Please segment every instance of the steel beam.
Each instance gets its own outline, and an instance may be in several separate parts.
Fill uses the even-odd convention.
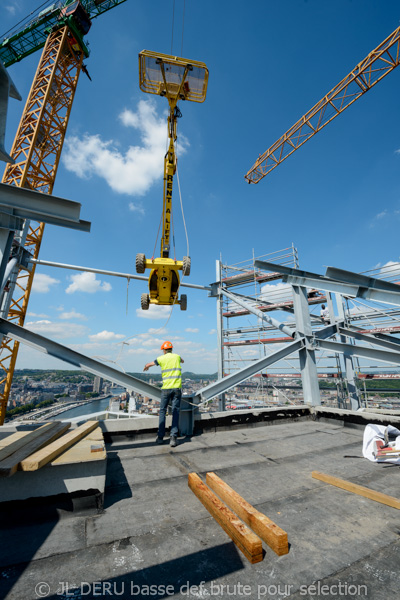
[[[335,335],[338,333],[338,327],[336,323],[335,324],[326,326],[314,333],[315,337],[319,339],[326,339]]]
[[[18,217],[31,220],[52,224],[85,231],[90,231],[90,222],[80,220],[80,216],[81,204],[73,201],[58,197],[4,183],[0,183],[0,206],[13,209],[13,214]]]
[[[396,292],[379,289],[366,288],[358,286],[325,279],[297,276],[287,275],[289,276],[283,276],[283,281],[284,281],[293,285],[301,285],[307,287],[316,287],[323,290],[342,294],[342,296],[363,298],[363,299],[400,306],[400,289]]]
[[[210,400],[233,387],[252,376],[263,369],[275,363],[289,355],[301,349],[304,343],[302,339],[300,339],[295,341],[283,348],[266,357],[261,358],[250,365],[226,377],[199,390],[196,395],[200,397],[202,401]]]
[[[273,318],[265,314],[261,311],[256,308],[249,302],[250,298],[244,299],[243,295],[242,297],[228,291],[222,287],[219,287],[221,293],[229,299],[264,321],[268,323],[277,329],[283,332],[293,338],[293,330],[287,326]]]
[[[317,347],[335,352],[341,352],[353,356],[358,356],[362,358],[377,360],[382,362],[400,365],[400,352],[382,350],[375,348],[370,348],[353,345],[327,340],[316,340],[315,341],[316,348]]]
[[[95,273],[105,275],[119,277],[127,279],[132,279],[144,281],[148,282],[148,277],[134,274],[110,271],[88,267],[59,263],[38,259],[31,259],[32,264],[62,268],[72,270]],[[183,280],[180,284],[180,287],[184,287],[194,289],[198,289],[206,291],[210,291],[211,287],[194,284],[185,283]]]
[[[0,59],[0,160],[14,164],[14,160],[6,151],[4,146],[6,125],[8,108],[8,101],[9,97],[20,100],[22,100],[21,95],[20,95],[2,61]]]
[[[291,275],[300,277],[313,278],[323,281],[326,279],[324,276],[310,272],[301,270],[296,268],[288,267],[274,263],[266,261],[255,260],[254,265],[258,268],[268,271],[278,272],[283,275],[287,276]],[[321,287],[320,289],[325,289]]]
[[[255,260],[255,267],[270,271],[273,270],[279,272],[283,275],[282,280],[293,285],[297,285],[342,294],[343,296],[364,298],[368,300],[397,305],[400,305],[400,288],[394,284],[390,285],[395,287],[388,289],[370,287],[366,285],[359,285],[355,283],[346,283],[317,274],[292,268],[285,267],[274,263]]]
[[[359,329],[355,330],[351,328],[339,327],[339,332],[343,335],[349,337],[355,338],[355,339],[391,350],[400,352],[400,340],[397,340],[397,343],[389,338],[389,336],[382,336],[382,338],[378,338],[372,335],[364,333]]]
[[[399,285],[394,283],[372,277],[370,277],[353,272],[332,267],[328,267],[326,270],[325,276],[329,278],[364,287],[376,289],[381,289],[389,291],[399,292]]]
[[[0,318],[0,334],[11,338],[17,341],[27,345],[39,351],[102,377],[123,387],[137,392],[145,396],[160,400],[161,396],[161,390],[150,384],[125,373],[121,372],[94,359],[90,358],[71,349],[28,330],[4,319]]]
[[[13,214],[6,212],[0,211],[0,229],[4,229],[8,231],[18,231],[22,230],[24,223],[24,219]]]

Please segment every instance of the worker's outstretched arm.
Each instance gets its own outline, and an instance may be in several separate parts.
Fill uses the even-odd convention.
[[[144,366],[144,367],[143,371],[147,371],[150,367],[155,366],[155,362],[153,361],[148,363]]]

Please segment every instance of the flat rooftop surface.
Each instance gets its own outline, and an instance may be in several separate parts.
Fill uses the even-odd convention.
[[[363,428],[344,426],[341,421],[305,420],[208,433],[182,440],[176,449],[156,445],[153,437],[136,442],[124,437],[107,445],[108,461],[104,510],[100,514],[59,511],[43,508],[39,516],[27,514],[15,521],[1,515],[0,597],[9,600],[88,598],[190,598],[213,600],[232,597],[258,599],[342,598],[393,599],[400,596],[400,514],[398,510],[326,484],[310,477],[314,469],[400,498],[399,466],[372,463],[362,457]],[[196,471],[204,481],[207,471],[213,471],[247,500],[288,533],[289,554],[278,557],[266,544],[264,560],[252,566],[187,486],[187,474]]]

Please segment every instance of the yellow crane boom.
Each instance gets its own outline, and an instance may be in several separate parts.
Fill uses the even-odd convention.
[[[338,84],[284,134],[265,152],[261,155],[244,177],[250,183],[257,183],[313,136],[399,65],[400,61],[400,26],[390,35],[362,61]]]
[[[169,146],[164,158],[164,175],[162,221],[162,231],[160,257],[147,260],[144,253],[136,254],[136,273],[144,273],[146,269],[150,269],[149,284],[149,293],[141,294],[141,307],[144,311],[149,309],[150,304],[165,305],[180,304],[181,311],[187,309],[187,297],[183,293],[179,301],[178,294],[180,283],[179,270],[185,276],[189,276],[191,264],[190,257],[184,256],[182,261],[170,258],[170,241],[172,221],[172,200],[173,182],[177,161],[175,149],[175,144],[177,137],[177,119],[182,116],[177,104],[181,100],[187,100],[197,102],[203,102],[206,96],[208,77],[208,70],[205,64],[197,61],[191,61],[179,57],[143,50],[139,55],[139,84],[142,91],[166,97],[169,103],[168,130]]]

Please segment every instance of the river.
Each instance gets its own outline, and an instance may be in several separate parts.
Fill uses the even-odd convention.
[[[113,396],[117,396],[125,392],[125,389],[121,388],[112,388],[112,395],[107,398],[99,400],[93,400],[93,401],[78,407],[67,410],[60,414],[50,418],[49,420],[53,420],[68,419],[106,410],[108,408],[111,398]]]

